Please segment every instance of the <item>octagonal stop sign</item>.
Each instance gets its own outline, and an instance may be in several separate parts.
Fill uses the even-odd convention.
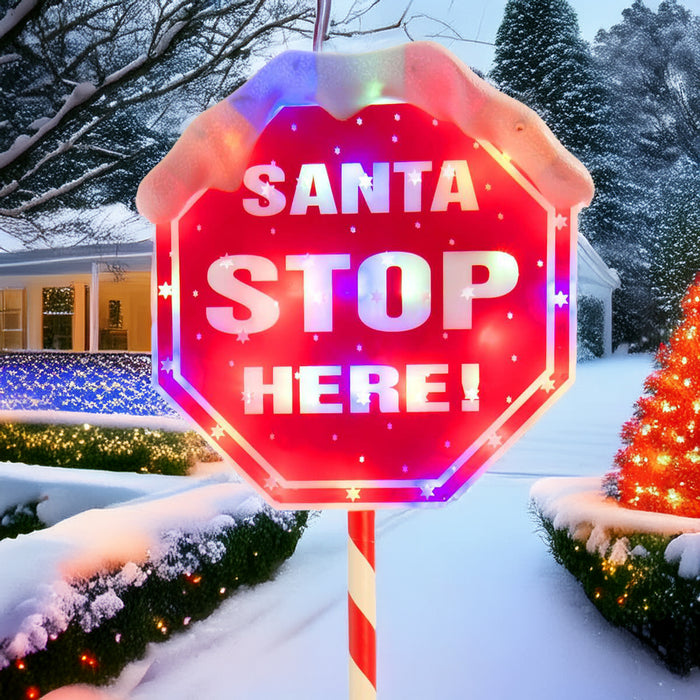
[[[198,192],[176,216],[158,225],[156,245],[157,376],[160,386],[198,424],[212,442],[275,504],[290,507],[372,508],[387,504],[444,502],[460,493],[479,472],[497,458],[574,379],[576,211],[556,209],[538,188],[530,175],[492,144],[411,103],[368,104],[341,120],[319,105],[284,106],[265,122],[245,162],[241,185],[232,192],[211,188]]]

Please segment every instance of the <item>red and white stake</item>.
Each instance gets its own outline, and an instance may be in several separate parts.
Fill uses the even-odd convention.
[[[348,606],[349,628],[349,700],[376,700],[376,593],[375,570],[375,511],[348,511]]]

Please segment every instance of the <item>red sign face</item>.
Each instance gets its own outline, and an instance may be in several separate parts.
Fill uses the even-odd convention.
[[[570,306],[576,240],[571,211],[556,212],[516,165],[489,143],[475,141],[457,128],[405,103],[369,106],[348,120],[338,121],[318,106],[284,107],[265,128],[252,153],[242,186],[236,192],[206,191],[175,221],[157,230],[157,363],[159,384],[273,503],[289,507],[374,507],[387,504],[444,502],[458,494],[542,412],[573,380],[573,310]]]

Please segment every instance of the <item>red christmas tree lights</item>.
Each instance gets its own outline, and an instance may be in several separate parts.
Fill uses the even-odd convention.
[[[646,394],[637,401],[635,415],[622,427],[622,438],[625,445],[615,456],[616,471],[611,475],[616,482],[620,503],[629,508],[667,513],[691,517],[700,517],[700,272],[689,288],[682,303],[683,318],[671,337],[668,346],[661,345],[657,355],[658,369],[649,376],[645,383]]]

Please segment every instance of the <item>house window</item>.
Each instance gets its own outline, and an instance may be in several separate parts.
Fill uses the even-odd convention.
[[[26,343],[25,289],[0,289],[0,348],[4,350],[10,350],[25,349]]]
[[[121,310],[121,300],[110,299],[108,303],[108,320],[110,329],[121,329],[123,326],[123,318]]]
[[[73,340],[74,288],[70,287],[47,287],[42,290],[43,343],[43,349],[50,349],[71,350],[73,346]]]

